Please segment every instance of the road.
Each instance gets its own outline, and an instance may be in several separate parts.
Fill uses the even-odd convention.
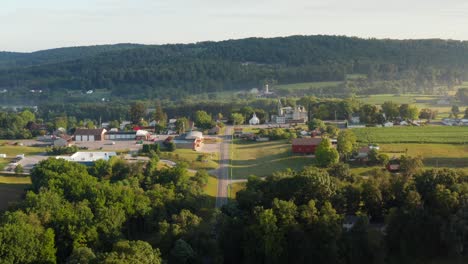
[[[216,202],[216,207],[219,208],[228,203],[228,187],[230,183],[229,173],[230,165],[230,160],[231,160],[230,156],[231,152],[230,150],[232,139],[232,126],[226,126],[224,136],[222,136],[223,140],[220,146],[220,161],[218,170],[216,172],[218,179],[218,186]]]

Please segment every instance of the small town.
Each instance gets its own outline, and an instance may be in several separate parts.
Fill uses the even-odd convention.
[[[0,242],[0,264],[94,264],[103,263],[134,264],[307,264],[468,264],[468,55],[467,4],[461,1],[313,1],[129,1],[125,0],[67,1],[7,1],[0,3]]]

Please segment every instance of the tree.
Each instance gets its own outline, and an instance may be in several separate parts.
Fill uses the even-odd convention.
[[[423,162],[421,157],[420,156],[414,157],[404,155],[400,157],[400,170],[404,175],[409,176],[413,175],[420,171],[423,167]]]
[[[340,132],[337,139],[337,149],[338,151],[344,159],[345,160],[347,160],[354,150],[356,146],[357,138],[353,132],[349,129],[347,129],[340,131]]]
[[[387,101],[383,103],[381,107],[382,107],[382,111],[384,112],[387,119],[388,120],[393,120],[399,116],[399,109],[398,104],[395,103],[391,101]]]
[[[175,243],[174,247],[171,251],[171,256],[174,263],[182,263],[180,264],[188,263],[195,257],[195,253],[191,246],[187,242],[182,239],[178,239]]]
[[[419,116],[420,119],[424,119],[431,120],[435,118],[437,116],[438,112],[437,110],[432,110],[428,108],[423,108],[425,109],[421,109]]]
[[[325,123],[322,120],[314,118],[307,123],[309,130],[315,130],[317,129],[321,131],[325,131],[326,127]]]
[[[451,109],[451,112],[455,118],[459,118],[458,117],[460,113],[460,110],[458,105],[453,105]]]
[[[339,133],[339,129],[336,126],[328,125],[326,127],[326,133],[327,133],[329,137],[335,138],[338,134]]]
[[[114,244],[112,252],[104,254],[100,257],[100,262],[105,263],[123,263],[152,264],[161,264],[162,260],[158,249],[153,249],[149,243],[142,241],[120,241]]]
[[[177,131],[179,134],[184,133],[189,129],[189,123],[187,118],[185,117],[181,117],[180,119],[179,117],[175,123],[175,127]]]
[[[200,111],[196,111],[195,116],[195,125],[199,128],[203,130],[209,129],[211,128],[215,125],[211,117],[207,112],[199,110]]]
[[[130,118],[133,124],[138,124],[141,119],[145,117],[146,113],[146,106],[141,102],[136,102],[131,105],[129,115],[130,113]]]
[[[315,151],[315,158],[318,165],[323,167],[327,167],[338,162],[339,160],[339,156],[338,151],[334,148],[333,148],[329,139],[327,138],[323,138],[321,142],[317,147]]]
[[[468,107],[465,109],[464,118],[468,118]]]
[[[19,210],[15,212],[6,214],[3,221],[0,226],[0,259],[2,263],[56,263],[56,250],[54,246],[54,233],[51,229],[43,227],[38,219],[33,215],[27,215]]]
[[[377,107],[375,105],[365,104],[361,106],[359,114],[360,119],[361,123],[375,124],[377,122],[376,118],[378,113]]]
[[[162,103],[158,100],[156,103],[156,106],[155,111],[153,117],[156,122],[164,127],[166,126],[167,120],[167,115],[163,110],[161,104]]]
[[[419,115],[419,111],[417,107],[407,104],[402,104],[401,106],[400,104],[399,110],[401,118],[407,120],[413,120],[417,119]]]
[[[244,116],[242,114],[238,113],[232,113],[231,116],[231,120],[232,118],[233,125],[240,125],[244,124],[245,120],[244,121]]]

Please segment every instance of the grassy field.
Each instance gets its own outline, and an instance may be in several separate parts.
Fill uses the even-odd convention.
[[[316,82],[296,83],[292,84],[278,85],[274,86],[273,90],[289,90],[291,91],[296,90],[317,89],[324,88],[335,87],[343,83],[344,82],[336,81],[331,81],[327,82]]]
[[[0,143],[0,153],[2,154],[6,154],[8,158],[0,158],[0,170],[2,170],[11,160],[13,158],[17,155],[21,154],[25,154],[26,156],[31,155],[36,155],[45,152],[45,148],[39,147],[33,147],[14,145],[15,141],[9,141],[1,140]]]
[[[216,197],[217,195],[218,181],[216,177],[211,176],[208,178],[208,182],[204,189],[205,190],[205,194],[209,196]]]
[[[45,148],[39,147],[34,147],[24,146],[14,145],[15,141],[0,141],[0,153],[5,154],[7,154],[7,157],[12,157],[12,158],[19,154],[32,155],[36,155],[45,152]]]
[[[454,144],[468,144],[468,127],[433,126],[427,126],[423,127],[397,127],[379,128],[375,127],[371,128],[363,128],[353,129],[353,131],[356,135],[359,142],[372,143],[431,143]]]
[[[198,152],[188,149],[177,149],[173,152],[162,152],[160,156],[161,159],[167,159],[171,160],[175,162],[186,162],[189,166],[190,169],[198,170],[201,169],[210,170],[218,168],[218,153],[202,153]],[[203,158],[200,157],[203,156]]]
[[[231,199],[235,199],[238,191],[242,190],[246,188],[246,183],[244,182],[234,182],[236,183],[231,183],[230,186],[229,198]]]
[[[390,157],[394,156],[398,157],[401,155],[406,153],[411,156],[419,156],[423,157],[425,166],[432,167],[440,167],[463,168],[468,168],[468,145],[438,144],[381,144],[380,152],[387,153]]]
[[[265,142],[253,142],[249,141],[235,140],[233,145],[232,166],[234,179],[241,179],[246,178],[251,175],[262,176],[267,176],[277,171],[284,170],[288,168],[295,169],[302,169],[303,166],[312,164],[312,159],[309,157],[292,155],[291,150],[291,145],[286,140]]]

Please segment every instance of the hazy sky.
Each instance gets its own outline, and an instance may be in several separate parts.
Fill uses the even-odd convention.
[[[219,40],[249,37],[269,37],[276,36],[325,34],[383,38],[446,38],[468,40],[468,1],[463,0],[292,0],[75,0],[0,0],[0,50],[17,51],[30,51],[67,46],[124,43],[160,44],[167,43],[184,43],[208,40]]]

